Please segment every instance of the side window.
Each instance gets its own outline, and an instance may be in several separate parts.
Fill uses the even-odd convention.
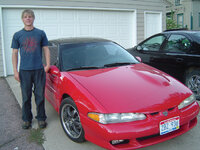
[[[182,35],[171,35],[167,42],[165,48],[164,46],[164,51],[171,52],[175,52],[184,53],[188,51],[191,45],[190,41],[184,36]]]
[[[175,6],[179,6],[181,4],[180,1],[181,0],[175,0]]]
[[[161,35],[153,37],[152,38],[146,41],[142,44],[140,46],[140,50],[149,51],[159,51],[160,48],[162,44],[165,39],[165,36]]]
[[[50,54],[50,65],[56,65],[56,64],[58,60],[58,47],[56,46],[49,46]]]

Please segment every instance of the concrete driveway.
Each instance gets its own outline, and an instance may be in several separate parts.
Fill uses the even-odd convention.
[[[62,128],[60,123],[58,114],[57,113],[50,104],[46,100],[46,113],[48,117],[47,119],[48,125],[44,132],[46,139],[45,143],[43,145],[44,149],[47,150],[72,150],[70,149],[77,150],[102,150],[104,149],[90,142],[87,142],[80,144],[72,142],[65,134]],[[198,117],[198,122],[197,126],[188,132],[180,136],[170,140],[155,145],[140,149],[141,150],[170,150],[168,149],[175,150],[195,150],[199,149],[200,144],[199,139],[200,141],[200,114]],[[15,80],[13,76],[10,76],[6,78],[14,94],[20,105],[20,107],[22,103],[21,100],[21,95],[19,83]],[[36,114],[35,104],[33,101],[32,105],[33,105],[32,109],[34,117]],[[33,128],[37,128],[37,120],[33,119]]]

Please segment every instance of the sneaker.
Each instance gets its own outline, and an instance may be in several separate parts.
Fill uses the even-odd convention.
[[[46,128],[47,124],[45,121],[38,121],[38,125],[40,129],[42,129]]]
[[[22,129],[29,129],[31,126],[31,122],[27,121],[24,121],[22,125]]]

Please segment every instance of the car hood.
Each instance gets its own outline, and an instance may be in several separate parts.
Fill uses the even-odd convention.
[[[92,70],[87,70],[68,72],[72,77],[76,80],[95,97],[100,104],[108,111],[103,113],[113,113],[134,112],[138,112],[149,113],[157,111],[165,110],[176,106],[186,98],[191,95],[190,90],[170,76],[154,68],[144,64],[140,63],[140,64],[125,66],[109,68],[100,69]]]

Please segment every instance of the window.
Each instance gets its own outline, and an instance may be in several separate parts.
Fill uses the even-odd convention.
[[[199,28],[200,26],[200,11],[199,14],[199,18],[198,16],[199,20]]]
[[[51,52],[50,59],[50,65],[56,65],[58,60],[58,47],[56,46],[49,46],[50,54]]]
[[[180,4],[180,0],[175,0],[175,6],[179,6]]]
[[[177,14],[177,25],[179,25],[182,29],[184,26],[183,14]]]
[[[58,59],[58,46],[56,45],[51,44],[53,43],[49,43],[48,48],[49,46],[50,54],[51,54],[50,57],[50,65],[57,65]],[[45,64],[46,66],[45,55],[44,57],[44,53],[42,50],[43,55],[42,60],[44,65]]]
[[[172,17],[173,13],[171,12],[167,12],[166,15],[167,19],[172,19]]]
[[[152,38],[146,41],[141,45],[140,46],[139,48],[142,50],[146,50],[147,52],[147,50],[152,51],[159,51],[160,48],[162,44],[165,39],[166,38],[162,35],[157,36],[153,37]]]
[[[164,46],[164,51],[171,52],[180,53],[184,53],[188,51],[191,45],[190,41],[184,36],[182,35],[171,35],[165,47]]]

